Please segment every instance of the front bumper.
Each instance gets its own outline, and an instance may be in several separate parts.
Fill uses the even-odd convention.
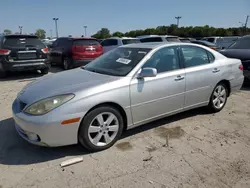
[[[30,143],[36,145],[50,147],[54,147],[70,145],[77,144],[78,142],[78,129],[80,125],[80,121],[76,123],[72,123],[67,125],[63,125],[60,123],[64,120],[76,117],[74,114],[67,115],[63,116],[63,115],[59,116],[58,114],[53,114],[53,111],[47,114],[40,116],[34,116],[26,114],[22,111],[18,111],[19,106],[16,99],[12,106],[12,110],[13,116],[15,123],[16,130],[21,137]]]
[[[45,59],[38,60],[40,59],[36,60],[27,60],[11,62],[7,61],[2,61],[0,62],[1,66],[4,71],[17,71],[34,70],[39,70],[41,69],[50,68],[50,64],[48,60],[47,59],[43,60]]]

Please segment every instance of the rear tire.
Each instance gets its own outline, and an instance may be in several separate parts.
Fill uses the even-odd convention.
[[[99,151],[104,150],[112,146],[120,137],[123,131],[124,122],[122,117],[118,110],[112,107],[108,106],[103,106],[93,110],[87,114],[82,122],[78,132],[78,139],[80,144],[84,147],[90,151],[95,152]]]
[[[44,74],[48,74],[49,70],[49,68],[44,68],[46,69],[41,69],[41,74],[46,75]]]
[[[214,113],[221,111],[224,107],[227,101],[228,95],[228,90],[227,86],[223,83],[220,83],[216,85],[211,95],[210,100],[208,107],[209,110]]]

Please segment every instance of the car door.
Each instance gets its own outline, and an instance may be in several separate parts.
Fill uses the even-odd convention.
[[[50,61],[53,63],[59,64],[60,62],[60,55],[61,57],[60,53],[61,55],[60,48],[61,48],[60,45],[62,43],[61,40],[63,39],[59,38],[55,41],[54,41],[51,47],[50,56]]]
[[[101,44],[103,47],[103,53],[105,53],[116,48],[118,45],[118,40],[116,39],[108,39],[104,40]]]
[[[179,53],[178,46],[171,47],[165,47],[156,51],[146,62],[142,67],[143,68],[149,67],[156,68],[157,72],[158,72],[156,77],[149,77],[141,79],[134,77],[131,81],[130,89],[131,95],[131,107],[133,118],[134,124],[138,124],[143,123],[156,118],[164,116],[168,114],[177,112],[183,109],[184,105],[185,78],[185,70],[180,66],[179,57]]]
[[[210,96],[216,84],[219,82],[224,71],[223,66],[216,63],[213,54],[203,48],[195,46],[190,46],[186,45],[180,47],[182,55],[182,61],[185,67],[185,75],[186,75],[185,79],[186,83],[185,98],[185,109],[191,108],[197,106],[201,106],[205,104],[209,101]]]

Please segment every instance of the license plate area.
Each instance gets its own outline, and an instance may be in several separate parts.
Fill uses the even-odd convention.
[[[19,51],[17,55],[19,60],[26,60],[33,59],[37,59],[37,55],[36,51]]]

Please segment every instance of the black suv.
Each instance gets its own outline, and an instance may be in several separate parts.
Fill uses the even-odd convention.
[[[47,47],[41,42],[37,36],[29,35],[6,35],[4,36],[0,36],[0,77],[6,77],[7,72],[17,71],[34,70],[40,70],[42,74],[47,74],[49,70],[50,66],[48,59],[48,53],[49,51]]]

